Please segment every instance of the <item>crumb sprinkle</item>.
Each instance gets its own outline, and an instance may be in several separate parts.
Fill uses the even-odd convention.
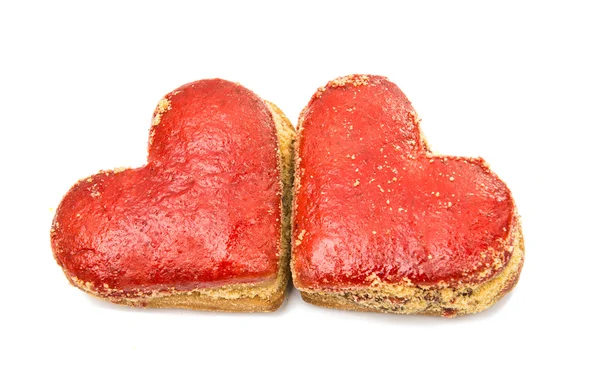
[[[369,77],[365,75],[350,75],[348,76],[340,77],[330,82],[330,86],[334,88],[348,85],[352,85],[356,87],[370,84],[369,83]]]
[[[296,240],[295,241],[295,245],[298,246],[302,243],[302,240],[305,234],[306,234],[306,230],[302,230],[299,234]]]
[[[171,104],[169,100],[165,98],[164,98],[159,101],[157,106],[155,110],[155,115],[152,121],[152,126],[156,126],[160,124],[162,116],[164,113],[171,109]]]

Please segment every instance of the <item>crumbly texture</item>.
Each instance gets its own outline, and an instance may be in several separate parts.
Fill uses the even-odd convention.
[[[498,260],[498,272],[493,274],[491,269],[474,272],[481,277],[486,277],[484,281],[475,279],[455,282],[450,284],[441,282],[436,285],[420,285],[412,283],[408,278],[395,282],[383,282],[374,273],[368,277],[366,283],[352,286],[305,286],[298,277],[296,271],[292,270],[294,284],[306,302],[323,307],[359,311],[381,312],[403,314],[418,314],[451,317],[480,312],[492,306],[516,285],[524,262],[524,243],[520,221],[515,207],[513,217],[507,229],[509,233],[501,246],[506,247],[511,254],[510,259],[501,266],[502,262]],[[328,89],[348,86],[355,87],[369,85],[371,81],[368,75],[350,75],[333,80],[324,87],[319,88],[311,100],[320,99]],[[432,159],[460,159],[466,162],[480,162],[476,159],[441,156],[432,152],[420,128],[420,120],[416,113],[411,109],[409,117],[417,127],[420,140],[412,141],[424,147],[426,157]],[[310,230],[299,229],[292,234],[295,247],[302,245],[302,240],[305,235],[310,234]],[[298,126],[298,139],[303,139],[304,123],[310,104],[300,114]],[[303,182],[300,176],[300,155],[296,160],[295,193],[299,192]],[[371,182],[354,179],[348,183],[354,187]],[[482,167],[488,174],[494,174],[485,163]],[[292,255],[291,267],[296,268],[296,256]],[[349,153],[348,160],[354,160],[355,156]],[[452,207],[452,202],[446,202],[446,208]],[[454,183],[454,176],[448,176],[449,181]],[[399,213],[406,209],[398,208]],[[372,235],[380,233],[373,230]],[[383,194],[381,186],[377,186]]]
[[[170,100],[166,98],[162,98],[158,103],[157,107],[156,107],[154,116],[152,120],[152,126],[156,126],[160,124],[162,115],[166,112],[171,109],[170,102]]]
[[[280,307],[284,300],[285,292],[289,279],[290,234],[292,191],[294,172],[294,143],[296,135],[294,127],[280,109],[270,102],[265,102],[272,115],[277,132],[279,165],[283,195],[281,201],[282,206],[281,215],[281,247],[279,259],[279,268],[277,277],[272,280],[261,283],[225,285],[221,287],[196,289],[189,291],[157,291],[150,294],[144,293],[124,297],[120,295],[102,295],[93,289],[93,284],[84,282],[64,271],[70,282],[75,286],[92,295],[116,303],[136,307],[167,308],[179,308],[210,311],[233,312],[266,312],[273,311]],[[161,115],[169,109],[169,104],[163,101],[159,102],[156,115]]]

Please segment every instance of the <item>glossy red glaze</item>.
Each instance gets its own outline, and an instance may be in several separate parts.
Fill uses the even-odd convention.
[[[374,281],[428,285],[481,282],[496,274],[505,266],[512,253],[509,236],[516,225],[514,203],[508,188],[487,166],[482,159],[477,159],[432,155],[420,133],[417,116],[407,98],[397,86],[383,77],[355,75],[333,81],[316,93],[301,116],[299,137],[299,162],[297,174],[293,246],[295,285],[304,288],[335,288],[368,285]]]
[[[155,112],[149,147],[148,165],[120,172],[102,172],[79,182],[67,193],[56,212],[51,238],[55,258],[69,276],[90,284],[93,290],[106,294],[121,295],[158,290],[187,290],[233,283],[259,282],[276,277],[280,250],[281,198],[276,132],[270,111],[260,98],[244,87],[224,80],[215,79],[198,81],[182,86],[166,96]]]

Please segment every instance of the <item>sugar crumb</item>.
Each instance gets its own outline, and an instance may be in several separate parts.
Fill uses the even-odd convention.
[[[171,104],[169,100],[165,98],[164,98],[159,101],[157,106],[155,110],[155,115],[152,121],[152,126],[156,126],[160,124],[162,116],[164,113],[171,109]]]
[[[299,234],[295,242],[295,245],[298,246],[301,244],[303,238],[306,233],[306,230],[302,230]]]
[[[356,87],[369,84],[369,77],[365,75],[347,75],[349,76],[340,77],[330,82],[330,86],[334,88],[344,86],[348,84]]]

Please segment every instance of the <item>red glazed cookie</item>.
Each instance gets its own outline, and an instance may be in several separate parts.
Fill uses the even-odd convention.
[[[319,89],[301,115],[299,125],[299,144],[296,170],[292,254],[292,271],[295,285],[307,302],[323,306],[357,310],[451,316],[477,312],[490,307],[516,284],[523,262],[524,247],[518,215],[510,191],[482,159],[436,155],[431,152],[420,131],[418,117],[407,98],[397,86],[381,76],[352,75],[329,82],[326,87]]]
[[[72,284],[91,294],[121,304],[155,307],[179,307],[208,310],[237,311],[268,311],[277,309],[283,301],[286,286],[291,196],[293,127],[279,109],[238,84],[213,78],[187,84],[166,95],[155,110],[150,132],[148,164],[140,168],[100,172],[75,184],[59,204],[51,231],[51,243],[55,258]]]

